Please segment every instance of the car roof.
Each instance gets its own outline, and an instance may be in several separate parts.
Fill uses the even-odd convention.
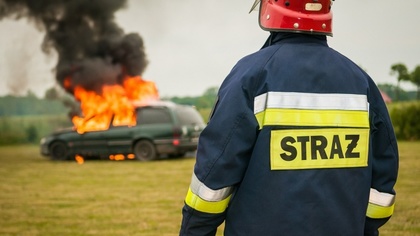
[[[152,100],[154,101],[135,101],[131,103],[137,108],[146,107],[174,107],[178,105],[173,102],[169,101],[156,100]]]

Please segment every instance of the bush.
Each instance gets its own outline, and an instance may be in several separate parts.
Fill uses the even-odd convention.
[[[0,145],[20,144],[31,143],[38,143],[40,139],[44,136],[57,129],[72,126],[71,122],[67,115],[42,115],[40,116],[0,116],[0,128],[1,132],[0,139]]]
[[[409,102],[407,103],[402,103],[394,104],[389,107],[390,112],[390,116],[393,124],[397,139],[402,140],[420,140],[420,102]]]
[[[39,139],[38,132],[34,124],[31,124],[30,126],[26,128],[26,133],[27,141],[31,143],[36,143]]]

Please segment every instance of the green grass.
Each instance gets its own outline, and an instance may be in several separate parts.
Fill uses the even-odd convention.
[[[381,230],[381,236],[403,236],[420,235],[420,155],[420,142],[399,142],[400,164],[399,174],[397,184],[395,188],[397,193],[396,200],[396,206],[394,215],[386,225]]]
[[[0,184],[0,235],[73,235],[176,235],[180,225],[183,202],[189,183],[194,159],[190,158],[142,163],[134,161],[87,161],[81,165],[71,162],[55,162],[49,161],[40,156],[37,146],[0,147],[0,174],[2,178]]]
[[[52,162],[39,155],[38,145],[27,145],[25,146],[14,146],[0,147],[0,235],[30,236],[35,235],[46,236],[123,235],[177,235],[180,225],[183,202],[189,183],[194,162],[194,158],[189,157],[182,159],[157,161],[144,163],[133,161],[87,161],[81,165],[74,162]],[[399,179],[396,188],[398,194],[395,213],[387,225],[381,229],[381,236],[420,235],[420,192],[418,177],[420,173],[420,142],[401,142],[399,146],[401,155]]]

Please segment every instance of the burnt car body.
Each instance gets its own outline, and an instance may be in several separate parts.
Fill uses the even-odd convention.
[[[142,105],[136,106],[136,117],[137,121],[135,126],[111,126],[107,130],[84,132],[86,133],[80,134],[71,128],[55,132],[41,139],[40,146],[41,154],[54,160],[68,160],[73,159],[76,155],[80,155],[85,159],[95,158],[108,159],[110,155],[114,155],[121,154],[127,156],[133,153],[137,160],[144,161],[148,161],[157,159],[164,155],[171,157],[176,157],[183,156],[188,152],[196,150],[199,136],[205,125],[201,116],[195,108],[191,106],[177,104],[170,102],[155,102]]]

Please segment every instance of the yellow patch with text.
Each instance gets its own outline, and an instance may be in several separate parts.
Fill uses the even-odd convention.
[[[369,129],[361,128],[332,128],[328,129],[309,129],[287,130],[275,130],[271,131],[270,155],[271,170],[286,170],[307,169],[330,168],[341,168],[366,167],[368,160],[369,134]]]

